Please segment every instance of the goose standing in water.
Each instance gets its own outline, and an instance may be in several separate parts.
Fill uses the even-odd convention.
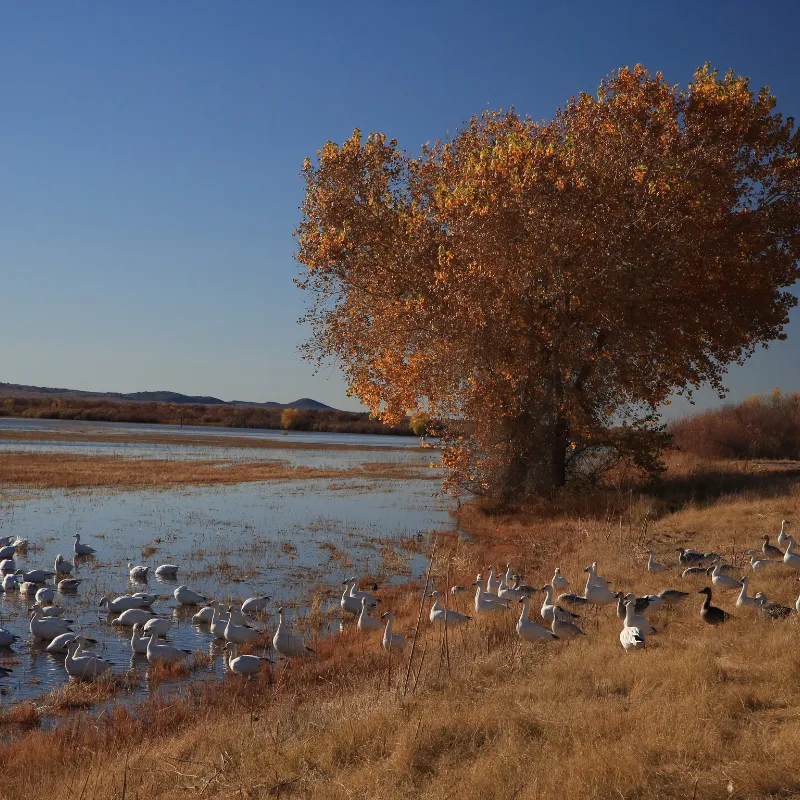
[[[2,583],[2,588],[4,592],[10,592],[19,589],[19,580],[17,575],[13,574],[7,574],[3,576]]]
[[[151,604],[145,601],[149,598],[136,597],[131,595],[125,595],[114,598],[108,595],[101,598],[99,605],[100,608],[105,607],[109,613],[123,612],[130,609],[141,609]]]
[[[762,548],[762,552],[768,559],[776,559],[783,560],[784,552],[770,543],[770,539],[769,535],[765,535],[760,538],[763,540]]]
[[[149,567],[141,565],[134,565],[130,562],[128,562],[129,576],[131,581],[139,583],[146,583],[148,579]]]
[[[16,564],[13,558],[7,558],[0,561],[0,572],[5,573],[12,573],[16,574]]]
[[[63,576],[69,575],[72,573],[74,566],[72,562],[65,560],[60,552],[56,557],[54,567],[56,576],[62,575]]]
[[[144,625],[155,616],[152,611],[142,608],[129,608],[121,613],[118,618],[111,621],[111,626],[124,627],[132,627],[136,624]]]
[[[428,596],[435,600],[431,608],[429,617],[430,621],[451,626],[456,626],[468,622],[472,617],[449,609],[445,609],[441,604],[441,592],[435,591]]]
[[[361,598],[366,598],[370,604],[373,606],[381,601],[371,593],[366,591],[362,591],[358,589],[358,578],[354,576],[349,579],[350,587],[350,596],[358,601],[360,605]],[[378,589],[377,585],[373,585],[373,591]]]
[[[531,599],[528,595],[518,601],[522,606],[521,612],[516,627],[517,634],[522,639],[529,642],[542,641],[551,641],[557,638],[553,632],[533,621],[529,619],[529,614],[531,603]]]
[[[165,578],[176,578],[179,569],[179,565],[169,564],[163,564],[155,569],[155,574],[160,577]]]
[[[200,611],[192,616],[192,625],[206,624],[210,623],[213,619],[215,607],[215,603],[213,602],[208,605],[201,608]]]
[[[217,640],[225,640],[225,633],[230,617],[226,607],[220,603],[214,603],[213,610],[212,620],[209,628],[211,633]]]
[[[242,644],[255,640],[260,634],[257,630],[248,626],[239,611],[232,605],[228,607],[229,616],[224,633],[224,638],[237,644]]]
[[[42,605],[53,603],[55,598],[55,594],[52,588],[48,586],[45,586],[37,590],[35,598],[38,603]]]
[[[559,567],[556,567],[550,585],[554,591],[562,592],[569,587],[569,582],[567,578],[562,575]]]
[[[668,569],[665,565],[660,563],[656,561],[652,552],[653,551],[648,551],[648,557],[647,570],[651,573],[659,573],[664,572]]]
[[[290,633],[285,626],[283,617],[284,611],[283,607],[278,608],[279,624],[273,639],[273,645],[276,651],[285,657],[289,658],[296,657],[308,657],[313,655],[315,651],[304,645],[302,639]]]
[[[147,659],[149,663],[154,664],[159,661],[173,663],[179,663],[187,659],[190,651],[183,650],[168,644],[160,644],[156,635],[151,635],[148,640],[146,651]]]
[[[351,588],[350,580],[345,580],[342,585],[345,587],[340,601],[340,606],[345,613],[356,614],[361,614],[361,602],[360,598],[353,597],[350,592]]]
[[[18,637],[6,629],[0,626],[0,647],[9,647],[16,641]]]
[[[76,633],[69,632],[58,636],[51,640],[45,649],[48,653],[65,655],[68,651],[67,648],[70,643],[78,639],[80,639],[82,645],[90,644],[97,644],[97,640],[82,636]]]
[[[147,655],[147,649],[150,639],[150,634],[144,635],[140,634],[142,627],[140,624],[136,623],[133,627],[131,642],[132,651],[136,654],[141,655]]]
[[[153,617],[144,624],[144,631],[146,635],[155,634],[161,638],[166,638],[172,624],[172,620],[158,617]]]
[[[729,620],[735,618],[731,614],[711,604],[712,596],[712,591],[710,587],[705,587],[698,592],[705,595],[701,610],[701,619],[708,624],[713,625],[717,625],[722,624]]]
[[[35,583],[41,584],[54,577],[55,573],[46,570],[36,569],[25,571],[20,569],[16,570],[15,574],[21,577],[24,582]]]
[[[271,599],[269,596],[261,596],[257,597],[251,597],[246,599],[242,605],[241,609],[244,614],[249,614],[263,612],[267,607],[267,605]]]
[[[374,618],[369,615],[369,603],[366,597],[362,597],[361,602],[361,610],[356,627],[362,632],[368,632],[381,629],[383,626],[379,620]]]
[[[271,660],[257,656],[248,654],[239,655],[236,643],[232,642],[227,642],[224,648],[229,654],[228,663],[228,668],[234,673],[244,677],[251,677],[258,674],[261,670],[262,665],[274,663]]]
[[[209,601],[202,595],[189,589],[186,585],[181,585],[174,590],[173,595],[177,602],[182,605],[205,605]]]
[[[405,637],[399,634],[393,632],[393,626],[394,614],[391,612],[385,612],[381,617],[387,621],[382,640],[382,646],[385,651],[390,652],[401,652],[406,648],[407,644]]]
[[[0,561],[11,559],[15,556],[16,548],[12,545],[8,545],[6,546],[0,546]]]
[[[552,633],[559,639],[571,639],[580,636],[586,635],[577,625],[565,618],[563,610],[556,606],[551,626]]]
[[[84,579],[67,578],[63,578],[57,583],[57,588],[60,593],[71,593],[76,592],[83,580]]]
[[[35,601],[31,610],[39,610],[43,618],[54,618],[61,617],[64,611],[63,607],[53,606],[44,607],[39,601]]]
[[[53,617],[47,618],[43,616],[41,608],[34,608],[30,618],[29,627],[33,636],[38,639],[49,642],[61,634],[71,632],[70,624],[68,621]]]
[[[73,539],[74,537],[74,551],[75,555],[89,556],[95,554],[95,549],[85,544],[81,543],[80,538],[80,533],[75,533]]]
[[[110,663],[93,654],[82,654],[82,637],[78,637],[67,645],[67,656],[65,662],[66,671],[70,676],[83,680],[91,680],[111,670]]]

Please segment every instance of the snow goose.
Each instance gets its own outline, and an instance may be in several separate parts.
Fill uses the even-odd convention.
[[[66,671],[70,676],[83,680],[91,680],[111,670],[111,664],[92,654],[85,654],[81,653],[82,644],[79,637],[67,645],[67,656],[65,662]]]
[[[508,602],[500,599],[496,594],[484,591],[484,581],[479,577],[472,585],[476,587],[476,591],[474,603],[474,607],[476,614],[508,610]]]
[[[789,534],[786,531],[786,526],[790,524],[789,520],[784,519],[781,523],[781,528],[777,540],[779,546],[786,546],[788,543]]]
[[[366,632],[378,630],[383,627],[381,622],[379,620],[369,616],[369,603],[366,597],[362,597],[361,602],[361,610],[356,627],[362,632]]]
[[[176,578],[179,569],[179,565],[169,564],[164,564],[159,566],[155,570],[155,574],[160,577],[167,578]]]
[[[791,608],[779,604],[768,602],[766,595],[762,592],[758,592],[755,597],[757,601],[759,610],[772,620],[783,619],[791,615],[792,611]]]
[[[648,551],[648,557],[647,570],[651,573],[659,573],[664,572],[668,569],[665,565],[660,563],[656,561],[652,552],[653,551]]]
[[[712,589],[709,587],[705,587],[698,592],[704,594],[705,598],[701,607],[701,619],[708,624],[713,625],[721,624],[733,618],[731,614],[711,604],[712,594]]]
[[[210,603],[210,604],[201,608],[200,611],[192,616],[192,624],[195,625],[211,623],[214,615],[215,607],[215,603]]]
[[[431,608],[429,618],[431,622],[455,626],[463,624],[472,619],[471,616],[459,613],[449,609],[446,610],[441,603],[441,592],[435,591],[428,596],[435,600]]]
[[[783,558],[783,563],[787,566],[794,569],[800,569],[800,553],[796,553],[794,550],[795,544],[794,538],[790,535],[786,537],[787,543],[787,548]]]
[[[135,624],[143,625],[150,620],[154,616],[153,612],[143,608],[129,608],[121,613],[119,617],[111,621],[111,626],[126,627],[131,627]]]
[[[80,538],[80,534],[76,533],[73,537],[75,541],[74,542],[74,553],[77,555],[89,556],[95,554],[95,549],[85,544],[81,543]]]
[[[24,582],[37,583],[44,583],[56,574],[47,570],[37,569],[26,571],[21,569],[16,570],[15,574],[21,577]]]
[[[4,592],[8,592],[16,590],[19,588],[19,580],[17,575],[11,574],[7,574],[3,576],[2,583],[2,588]]]
[[[72,573],[74,566],[72,562],[68,561],[59,553],[56,557],[54,567],[56,576],[62,575],[69,575]]]
[[[513,601],[520,601],[527,593],[508,584],[504,575],[499,588],[497,597],[502,600]],[[515,579],[516,586],[520,586],[520,580],[518,576]]]
[[[748,595],[748,580],[747,576],[743,576],[741,579],[742,586],[735,604],[738,607],[754,607],[759,605],[758,600],[754,597]]]
[[[130,562],[128,562],[129,576],[131,581],[139,583],[146,583],[148,579],[148,574],[150,569],[148,566],[140,565],[134,565]]]
[[[61,607],[53,605],[45,607],[37,600],[30,610],[39,609],[43,618],[54,618],[63,616],[64,609]]]
[[[556,606],[551,626],[552,633],[559,639],[572,639],[585,634],[578,626],[564,617],[563,610]]]
[[[712,577],[712,583],[715,588],[725,590],[740,590],[742,585],[741,582],[722,572],[722,563],[718,560],[711,573]]]
[[[21,551],[26,550],[29,544],[29,540],[25,537],[17,536],[12,543],[17,550]]]
[[[64,633],[71,632],[70,622],[54,617],[45,618],[42,614],[41,608],[34,608],[30,618],[29,627],[33,636],[38,639],[49,642],[58,636]]]
[[[0,561],[0,572],[5,573],[16,573],[16,566],[15,562],[13,558],[7,558]]]
[[[386,620],[386,625],[382,640],[382,646],[385,651],[390,652],[401,652],[406,648],[407,644],[405,637],[399,634],[393,632],[393,626],[394,614],[391,612],[385,612],[381,618]]]
[[[214,612],[209,629],[214,638],[220,640],[225,640],[225,630],[230,619],[230,615],[224,605],[220,603],[214,603]]]
[[[251,597],[246,599],[242,605],[241,609],[244,614],[263,612],[267,607],[267,605],[271,599],[269,596],[258,596],[256,597]]]
[[[131,645],[132,652],[139,655],[147,655],[147,647],[150,640],[150,634],[143,635],[139,632],[142,630],[142,626],[138,623],[133,626],[132,632]]]
[[[494,577],[494,566],[490,565],[488,568],[485,592],[496,597],[500,587],[500,581]]]
[[[12,545],[8,545],[6,546],[0,547],[0,561],[14,558],[15,552],[15,547]]]
[[[646,618],[635,613],[635,598],[625,602],[625,615],[623,625],[628,628],[638,628],[641,633],[648,634],[655,633],[656,631]]]
[[[462,585],[455,585],[451,587],[450,592],[454,598],[463,593],[466,592],[466,587]]]
[[[645,649],[646,643],[644,634],[639,628],[623,626],[619,638],[621,644],[624,650],[628,651],[638,649]]]
[[[230,615],[226,624],[224,634],[224,638],[237,644],[243,644],[254,640],[260,635],[258,631],[246,625],[240,615],[237,614],[235,607],[231,605],[228,609]]]
[[[268,659],[253,655],[247,654],[239,655],[236,642],[227,642],[224,649],[229,653],[228,664],[228,668],[234,673],[244,677],[250,677],[257,674],[261,671],[262,665],[274,663]]]
[[[143,629],[145,634],[154,634],[160,638],[166,638],[172,624],[172,620],[160,617],[153,617],[146,622]]]
[[[795,608],[799,615],[800,613],[800,595],[799,595],[796,601]],[[800,581],[800,577],[796,580]]]
[[[553,602],[553,593],[554,587],[548,583],[540,590],[545,593],[545,598],[542,606],[540,610],[540,614],[543,620],[550,622],[553,620],[556,608],[559,608]],[[578,615],[561,608],[561,610],[565,616],[570,619],[579,619]]]
[[[67,653],[67,646],[75,640],[80,639],[82,645],[89,644],[97,644],[97,640],[75,633],[71,632],[59,635],[49,642],[45,650],[49,653],[62,655]]]
[[[145,606],[150,606],[154,603],[157,598],[155,594],[144,592],[137,592],[129,595],[134,598],[138,598],[144,602]]]
[[[584,594],[586,602],[592,605],[602,606],[614,603],[617,599],[615,593],[606,587],[594,584],[592,574],[587,577]]]
[[[0,626],[0,647],[10,647],[13,643],[18,637],[6,629]]]
[[[512,570],[511,564],[507,562],[507,567],[506,571],[504,575],[505,583],[506,587],[511,588],[513,585],[515,578],[515,576]]]
[[[278,610],[279,620],[279,624],[273,639],[273,645],[276,651],[285,657],[289,658],[296,657],[306,657],[314,654],[314,650],[304,645],[303,641],[298,637],[290,633],[285,626],[283,616],[284,610],[281,606]]]
[[[165,643],[161,644],[155,635],[151,635],[148,639],[146,651],[146,656],[149,663],[154,664],[158,662],[180,663],[188,658],[190,651],[184,650]]]
[[[679,553],[679,563],[685,566],[689,566],[704,561],[704,554],[692,549],[686,549],[682,547],[677,550]]]
[[[350,594],[351,585],[349,580],[345,580],[342,585],[345,587],[340,601],[340,606],[344,612],[352,614],[360,614],[361,610],[361,601]]]
[[[589,573],[592,580],[592,585],[608,588],[609,584],[606,579],[598,574],[598,568],[596,560],[588,567],[584,571]]]
[[[35,597],[37,602],[43,605],[54,602],[55,594],[52,588],[48,586],[45,586],[37,590]]]
[[[365,598],[372,604],[376,604],[380,602],[379,599],[369,592],[359,590],[358,585],[358,580],[356,576],[354,576],[349,579],[350,587],[350,596],[360,602],[361,598]],[[372,587],[373,591],[377,590],[377,584]]]
[[[103,608],[104,606],[109,613],[123,612],[130,609],[142,609],[149,605],[144,598],[136,597],[129,595],[125,595],[115,598],[108,596],[102,597],[98,607]]]
[[[554,633],[536,622],[529,619],[529,614],[531,603],[531,599],[528,595],[518,600],[522,607],[521,612],[516,627],[517,634],[522,639],[529,642],[542,641],[553,641],[556,637]]]
[[[4,537],[0,537],[0,546],[6,546],[10,545],[12,541],[12,537],[10,536],[2,536]]]
[[[559,567],[556,567],[551,582],[552,589],[556,591],[562,591],[567,589],[569,585],[568,579],[562,575]]]
[[[182,605],[205,605],[208,601],[204,596],[190,589],[186,585],[181,585],[174,590],[173,595],[176,601]]]
[[[683,577],[706,576],[710,573],[710,569],[706,567],[692,566],[684,569],[680,576]]]
[[[766,568],[772,566],[781,565],[783,561],[769,558],[763,558],[759,559],[759,552],[750,550],[746,553],[751,557],[749,563],[752,570],[757,570]]]
[[[63,578],[57,583],[57,588],[60,593],[68,593],[77,591],[83,579],[67,578]]]
[[[784,552],[770,543],[770,539],[769,535],[764,535],[760,538],[763,540],[762,548],[762,552],[767,558],[774,559],[783,559]]]

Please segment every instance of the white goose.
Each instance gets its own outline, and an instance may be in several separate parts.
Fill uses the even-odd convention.
[[[87,653],[82,653],[82,642],[80,637],[67,645],[67,656],[65,662],[66,671],[70,676],[83,680],[91,680],[111,670],[111,664],[95,655]]]
[[[394,614],[391,612],[385,612],[381,617],[387,621],[382,640],[382,646],[385,651],[390,652],[401,652],[406,648],[407,644],[405,637],[399,634],[393,632],[393,626]]]
[[[616,594],[608,588],[597,584],[593,584],[593,575],[590,573],[586,580],[584,596],[588,604],[600,606],[609,605],[617,601]]]
[[[445,609],[441,603],[441,592],[435,591],[428,596],[435,599],[430,611],[429,618],[431,622],[453,626],[463,624],[471,620],[471,616],[459,613],[449,609]]]
[[[794,552],[795,542],[792,535],[786,536],[787,544],[787,548],[782,562],[787,566],[794,569],[800,569],[800,553]]]
[[[381,601],[371,593],[366,591],[362,591],[358,589],[358,578],[354,576],[349,579],[350,587],[350,597],[355,599],[360,602],[361,598],[366,598],[370,604],[374,605]]]
[[[50,642],[58,636],[64,633],[71,632],[70,623],[65,620],[57,618],[47,618],[43,616],[41,608],[34,608],[30,618],[29,626],[30,630],[34,637],[41,640]]]
[[[721,561],[717,561],[712,571],[712,583],[716,589],[740,590],[742,586],[741,582],[722,572],[722,565]]]
[[[210,632],[217,640],[225,640],[225,633],[230,617],[226,607],[223,604],[215,602],[213,605],[214,611],[209,628]]]
[[[622,625],[627,628],[637,628],[643,634],[655,633],[655,630],[648,620],[642,616],[635,613],[635,599],[633,600],[628,600],[625,605],[625,618]]]
[[[569,585],[568,579],[561,574],[559,567],[556,567],[550,584],[553,590],[561,592],[567,589]]]
[[[31,610],[38,609],[41,613],[42,617],[47,618],[53,618],[62,617],[64,610],[62,607],[51,605],[53,606],[44,607],[40,601],[35,601]]]
[[[17,576],[13,574],[7,574],[3,576],[2,583],[2,588],[4,592],[8,592],[18,590],[19,586],[19,581]]]
[[[119,617],[111,621],[111,626],[126,627],[132,627],[136,624],[144,625],[154,616],[153,612],[143,608],[129,608],[121,613]]]
[[[160,577],[169,578],[175,578],[177,575],[179,569],[179,565],[169,564],[161,565],[155,569],[155,574]]]
[[[109,596],[102,597],[98,607],[103,608],[104,606],[109,613],[123,612],[132,609],[142,609],[150,604],[146,602],[146,598],[137,597],[130,595],[124,595],[116,598]]]
[[[157,598],[155,594],[144,592],[137,592],[132,594],[129,596],[142,600],[146,606],[150,606],[154,603]]]
[[[785,547],[788,543],[789,534],[785,530],[786,526],[790,524],[789,520],[784,519],[781,523],[781,527],[780,532],[777,538],[778,544],[779,546],[783,546]]]
[[[229,618],[225,627],[224,638],[228,641],[238,644],[242,644],[255,640],[260,634],[257,630],[246,625],[244,620],[238,610],[232,605],[228,607],[229,614]]]
[[[140,565],[134,565],[130,562],[128,562],[129,576],[131,581],[136,582],[143,583],[147,582],[150,568],[148,566]]]
[[[344,588],[340,603],[342,610],[351,614],[360,614],[361,610],[361,603],[360,598],[357,598],[351,595],[351,584],[349,579],[343,582]]]
[[[153,617],[146,622],[143,629],[146,635],[154,634],[158,637],[165,639],[172,625],[172,620],[165,618],[157,617]]]
[[[43,583],[55,576],[55,573],[47,570],[37,569],[27,571],[21,570],[16,570],[15,574],[21,577],[24,582],[37,583]]]
[[[268,596],[260,596],[258,597],[251,597],[245,600],[241,608],[242,612],[246,614],[262,612],[267,608],[267,604],[272,599]]]
[[[60,593],[67,593],[76,592],[82,582],[82,579],[68,578],[63,578],[57,583],[57,588]]]
[[[361,611],[358,619],[357,626],[358,630],[365,632],[378,630],[383,627],[380,621],[370,616],[368,612],[369,610],[368,599],[362,596],[361,603]]]
[[[215,603],[210,603],[209,605],[205,606],[198,612],[192,616],[192,624],[195,625],[212,623],[215,609]]]
[[[626,624],[624,624],[619,637],[622,647],[627,651],[637,649],[644,649],[646,645],[644,632],[639,627],[631,627]],[[625,609],[634,607],[634,601],[628,601]]]
[[[502,600],[494,593],[485,592],[483,578],[479,577],[472,585],[476,587],[474,606],[476,614],[486,613],[500,611],[504,611],[508,609],[508,605],[507,601]]]
[[[497,596],[502,600],[512,601],[517,602],[523,598],[527,593],[518,588],[521,582],[519,576],[515,576],[514,585],[513,586],[508,583],[505,574],[501,580]]]
[[[575,624],[567,619],[563,610],[556,606],[554,609],[554,614],[551,626],[552,633],[559,639],[570,639],[585,635],[585,633]]]
[[[750,557],[749,563],[752,570],[757,570],[766,568],[772,566],[781,565],[782,561],[775,559],[767,558],[763,557],[759,558],[762,554],[752,550],[747,552]]]
[[[97,640],[82,636],[76,633],[69,632],[60,635],[51,640],[45,649],[47,653],[60,654],[66,654],[68,645],[73,641],[80,638],[82,646],[90,643],[97,644]]]
[[[599,586],[605,588],[609,588],[609,583],[603,576],[598,575],[598,568],[596,560],[584,571],[589,573],[592,579],[592,585]]]
[[[7,558],[0,561],[0,572],[5,573],[14,573],[16,576],[16,564],[13,558]]]
[[[540,615],[544,621],[550,622],[554,619],[555,609],[559,607],[553,603],[553,595],[554,587],[550,583],[541,588],[545,594],[545,598],[542,606],[540,610]],[[560,609],[567,618],[576,620],[579,616],[563,609]]]
[[[151,635],[148,640],[146,651],[146,656],[149,663],[163,662],[178,663],[187,659],[190,652],[178,648],[168,644],[160,644],[156,635]]]
[[[43,605],[54,602],[55,596],[54,590],[50,586],[45,586],[37,590],[35,597],[37,602]]]
[[[75,533],[73,539],[74,537],[74,553],[77,555],[82,555],[87,556],[95,554],[95,549],[85,544],[81,543],[80,538],[80,533]]]
[[[490,565],[488,569],[488,573],[485,591],[491,595],[497,595],[500,587],[500,581],[495,578],[494,573],[494,566]]]
[[[742,576],[741,581],[742,585],[735,605],[738,607],[757,607],[759,604],[755,597],[748,595],[748,580],[747,576]]]
[[[182,605],[205,605],[209,601],[202,595],[189,589],[186,585],[181,585],[174,590],[173,595],[176,601]]]
[[[0,647],[9,647],[16,641],[18,637],[6,629],[0,626]]]
[[[54,565],[56,576],[63,575],[68,575],[72,573],[74,566],[72,562],[68,561],[59,553],[56,557]]]
[[[518,601],[523,606],[516,627],[517,634],[522,639],[529,642],[542,641],[551,641],[557,638],[553,632],[540,625],[536,622],[529,619],[529,612],[531,604],[531,599],[528,595]]]
[[[653,551],[648,551],[648,559],[647,570],[651,573],[659,573],[664,572],[668,569],[665,565],[660,563],[656,561],[652,552]]]
[[[281,606],[278,610],[279,620],[279,624],[273,639],[273,645],[276,651],[285,657],[289,658],[296,657],[307,657],[314,655],[314,650],[304,645],[303,641],[298,637],[290,633],[285,626],[283,616],[284,610]]]
[[[147,649],[150,639],[150,635],[144,635],[140,634],[142,627],[139,623],[133,625],[131,644],[132,651],[136,654],[143,655],[147,655]]]
[[[16,550],[14,546],[9,544],[5,546],[0,546],[0,561],[10,559],[14,557]]]
[[[241,676],[248,677],[258,674],[261,670],[262,665],[274,663],[268,659],[253,655],[247,654],[239,655],[236,643],[232,642],[228,642],[224,649],[229,652],[228,666],[231,671]]]
[[[505,571],[504,579],[506,587],[511,588],[513,585],[515,578],[510,563],[508,563],[506,573]]]

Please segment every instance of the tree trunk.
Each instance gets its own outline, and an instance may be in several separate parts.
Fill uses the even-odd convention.
[[[566,450],[568,443],[568,424],[566,420],[559,416],[556,422],[553,437],[551,456],[551,481],[553,487],[560,487],[566,484]]]

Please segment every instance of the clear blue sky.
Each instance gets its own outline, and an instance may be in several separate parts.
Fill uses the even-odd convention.
[[[335,369],[316,377],[297,354],[303,298],[294,286],[293,231],[299,219],[301,161],[328,140],[342,141],[355,128],[384,131],[411,151],[455,128],[476,111],[511,106],[536,118],[547,118],[574,93],[595,90],[601,77],[618,66],[640,62],[683,85],[703,61],[750,76],[755,86],[770,85],[784,113],[800,116],[800,72],[796,59],[800,4],[793,2],[571,2],[313,2],[141,0],[135,3],[77,2],[3,3],[0,15],[0,381],[120,391],[163,389],[235,399],[288,401],[308,395],[335,406],[354,408]],[[756,355],[748,366],[731,374],[732,398],[774,386],[800,390],[800,315],[795,313],[787,341]]]

